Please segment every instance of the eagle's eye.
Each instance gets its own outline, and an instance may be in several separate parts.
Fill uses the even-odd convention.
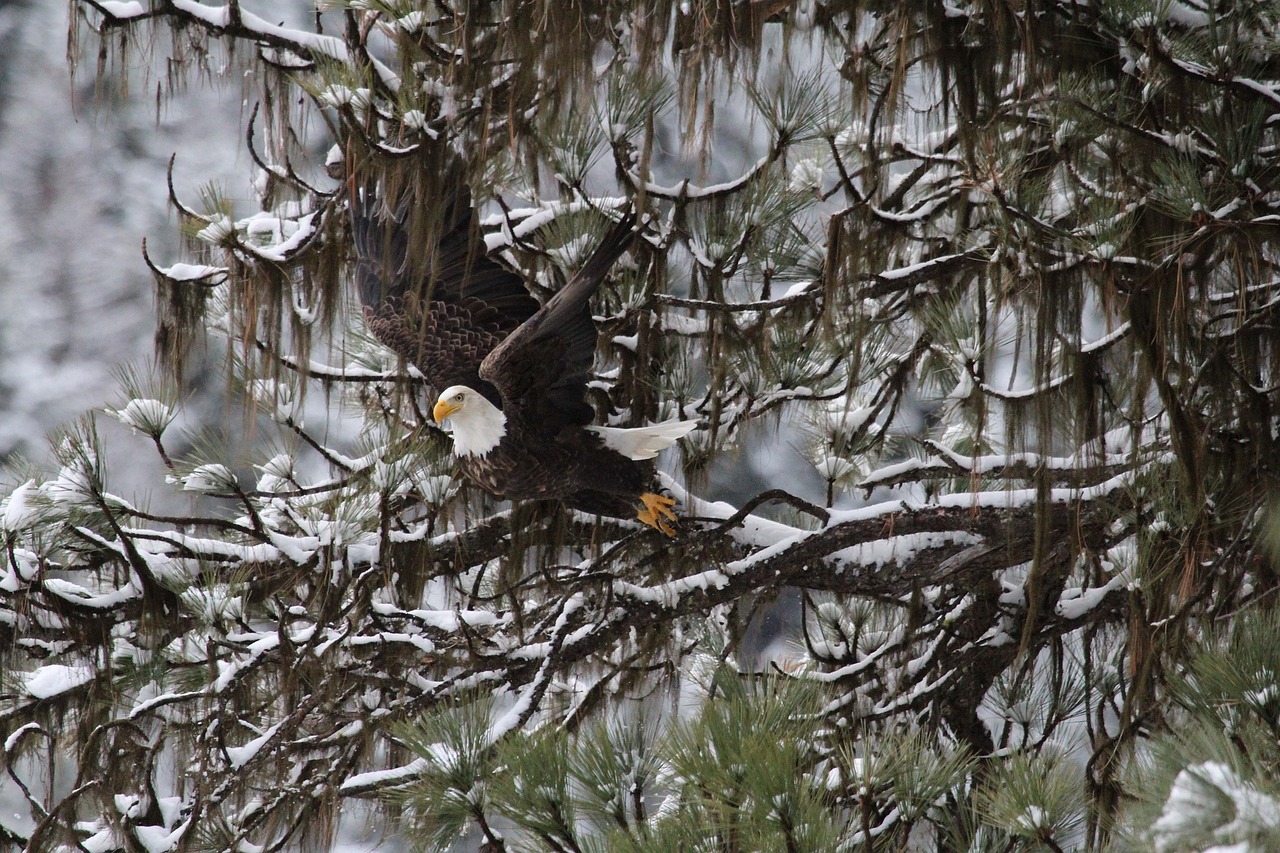
[[[461,393],[459,393],[455,395],[454,399],[459,402],[463,401],[464,395]]]

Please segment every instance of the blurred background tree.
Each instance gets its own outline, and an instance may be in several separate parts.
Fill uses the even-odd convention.
[[[350,2],[288,25],[238,2],[74,0],[71,55],[78,74],[119,81],[137,57],[164,50],[163,71],[141,81],[159,102],[189,80],[233,77],[244,85],[245,129],[256,195],[247,211],[219,189],[174,199],[187,243],[180,260],[146,257],[158,281],[157,371],[128,374],[110,415],[154,447],[169,474],[147,503],[118,495],[91,415],[54,438],[55,470],[15,469],[0,520],[8,558],[0,582],[6,769],[20,817],[0,821],[7,842],[32,849],[265,850],[363,844],[526,850],[1104,849],[1116,841],[1165,851],[1268,842],[1277,831],[1270,599],[1275,588],[1277,277],[1280,9],[1275,3],[750,3]],[[609,424],[681,415],[703,422],[666,471],[686,520],[674,543],[633,523],[494,501],[453,479],[447,439],[422,414],[430,390],[366,333],[349,289],[348,186],[367,180],[417,199],[428,236],[434,200],[461,179],[471,187],[489,250],[550,294],[598,240],[599,209],[629,203],[649,215],[643,240],[619,266],[593,306],[601,336],[592,401]],[[251,458],[237,458],[205,435],[178,436],[184,359],[210,333],[227,339],[227,374],[260,441]]]

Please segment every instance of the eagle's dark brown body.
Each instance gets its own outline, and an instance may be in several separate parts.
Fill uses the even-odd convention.
[[[630,460],[607,448],[597,436],[578,428],[562,430],[560,435],[531,443],[527,442],[528,433],[517,429],[504,436],[496,450],[488,454],[459,456],[459,467],[467,477],[492,494],[510,499],[525,500],[559,499],[571,507],[590,513],[623,518],[635,516],[638,499],[652,479],[652,465]]]

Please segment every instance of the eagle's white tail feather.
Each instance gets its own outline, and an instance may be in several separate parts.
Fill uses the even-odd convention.
[[[697,421],[684,421],[672,420],[656,424],[633,428],[624,428],[597,426],[587,427],[599,435],[607,447],[632,460],[645,460],[655,458],[658,453],[689,433],[697,426]]]

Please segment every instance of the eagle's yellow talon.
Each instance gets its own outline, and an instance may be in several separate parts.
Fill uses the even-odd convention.
[[[669,537],[676,537],[676,527],[670,522],[677,522],[677,517],[672,508],[675,504],[675,499],[652,493],[643,493],[640,498],[644,506],[637,514],[637,518],[645,524],[655,528]]]

